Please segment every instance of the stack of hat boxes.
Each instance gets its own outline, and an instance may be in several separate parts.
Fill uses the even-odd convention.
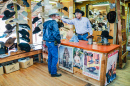
[[[0,66],[0,75],[5,74],[3,73],[8,73],[6,74],[19,70],[21,68],[27,68],[31,66],[32,64],[33,66],[33,58],[27,58],[23,60],[20,59],[18,62],[7,65],[3,66]]]

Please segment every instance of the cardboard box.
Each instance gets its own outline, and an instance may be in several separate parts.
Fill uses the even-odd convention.
[[[31,59],[23,61],[24,62],[20,61],[22,62],[19,62],[20,66],[20,68],[27,68],[31,66],[32,64],[33,66],[33,58],[31,58]]]
[[[9,73],[19,70],[19,63],[18,62],[10,65],[8,65],[4,66],[5,73]]]
[[[3,67],[2,65],[0,68],[0,75],[4,74]]]

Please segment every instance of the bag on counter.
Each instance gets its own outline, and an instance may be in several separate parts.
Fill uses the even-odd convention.
[[[8,49],[5,45],[4,42],[0,41],[0,54],[3,54],[8,53]]]

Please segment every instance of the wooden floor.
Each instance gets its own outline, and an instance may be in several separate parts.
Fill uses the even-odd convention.
[[[88,83],[83,81],[82,81],[74,77],[70,74],[64,73],[66,72],[59,71],[57,72],[62,73],[62,77],[54,78],[54,77],[52,78],[48,72],[47,65],[42,63],[35,63],[34,65],[26,69],[21,69],[18,71],[10,73],[11,74],[6,74],[0,75],[0,86],[84,86]]]
[[[0,75],[0,86],[92,86],[92,85],[87,83],[87,82],[82,81],[72,76],[72,75],[62,71],[57,71],[60,73],[62,73],[62,77],[54,78],[50,77],[50,75],[48,73],[47,65],[42,63],[35,63],[34,65],[26,69],[21,69],[18,71],[8,74],[6,74]],[[130,86],[130,60],[128,60],[125,68],[121,69],[117,69],[117,76],[115,80],[107,86]]]

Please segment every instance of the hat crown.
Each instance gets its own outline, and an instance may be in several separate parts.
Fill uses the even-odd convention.
[[[107,31],[102,31],[102,34],[100,34],[104,37],[109,37],[109,32]]]
[[[5,12],[4,10],[4,15],[7,17],[9,17],[10,12],[11,11],[7,10]]]
[[[7,23],[6,28],[8,30],[12,29],[12,27],[9,23],[8,25]]]

